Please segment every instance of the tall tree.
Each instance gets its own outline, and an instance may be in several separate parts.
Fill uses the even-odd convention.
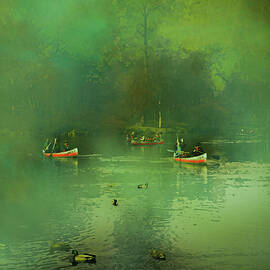
[[[125,49],[130,50],[130,48],[137,48],[132,52],[139,58],[143,58],[144,62],[144,75],[145,87],[148,88],[148,92],[151,91],[155,91],[155,89],[149,89],[149,82],[151,78],[151,72],[149,72],[149,66],[151,63],[150,59],[153,57],[155,49],[155,41],[157,41],[153,38],[155,35],[154,30],[159,28],[157,27],[161,17],[163,19],[169,6],[173,1],[169,1],[159,0],[161,1],[147,0],[132,1],[130,0],[126,1],[122,0],[114,0],[114,6],[117,11],[119,18],[119,24],[122,30],[119,39],[123,42],[124,39],[126,43]],[[141,121],[144,122],[144,115],[141,115]],[[160,105],[160,100],[158,97],[156,103]],[[133,61],[139,60],[133,58]]]

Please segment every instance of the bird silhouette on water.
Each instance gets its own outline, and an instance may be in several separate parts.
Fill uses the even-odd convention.
[[[152,257],[157,260],[166,260],[166,256],[163,252],[155,250],[154,248],[151,252]]]
[[[147,189],[148,188],[148,184],[139,184],[138,187],[138,189]]]
[[[118,203],[116,199],[113,200],[113,205],[116,206],[118,206]]]

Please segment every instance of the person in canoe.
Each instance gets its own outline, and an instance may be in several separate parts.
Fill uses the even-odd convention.
[[[130,141],[137,140],[137,136],[133,130],[130,134]]]
[[[185,139],[181,138],[179,143],[180,143],[181,148],[184,149],[186,146],[185,142],[184,144],[184,140]]]
[[[53,145],[53,143],[51,140],[50,142],[48,138],[47,138],[44,146],[44,150],[46,153],[50,153]]]
[[[52,152],[56,153],[60,152],[60,147],[59,140],[60,139],[56,138],[54,140],[54,146]]]
[[[57,144],[58,146],[57,138],[54,138],[50,140],[48,138],[46,141],[47,145],[44,150],[47,153],[51,153],[55,152],[57,147],[58,147]]]
[[[153,141],[158,142],[162,141],[161,140],[161,135],[158,133],[156,133],[153,139]]]
[[[181,156],[182,156],[182,151],[183,153],[181,145],[177,136],[176,150],[174,154],[175,157],[178,158]]]
[[[175,157],[178,158],[182,157],[186,157],[189,153],[184,151],[184,147],[187,145],[184,143],[184,139],[182,138],[181,137],[180,142],[177,136],[176,150],[174,154]]]
[[[69,151],[70,149],[69,145],[67,141],[65,141],[63,147],[63,151],[66,152],[64,151]]]
[[[198,144],[194,145],[193,151],[193,155],[196,155],[194,156],[199,155],[200,155],[204,153],[204,150],[202,148],[200,143],[196,143]]]
[[[140,137],[140,141],[144,142],[145,140],[145,136],[144,135]]]
[[[55,137],[52,141],[51,146],[52,147],[50,147],[48,152],[51,153],[56,153],[61,152],[62,148],[61,146],[60,148],[60,139],[57,137]]]

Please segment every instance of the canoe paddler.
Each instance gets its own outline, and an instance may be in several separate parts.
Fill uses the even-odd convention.
[[[64,143],[64,151],[68,151],[69,150],[69,146],[66,140]]]
[[[46,152],[50,152],[50,150],[52,147],[52,142],[49,142],[49,139],[46,139],[46,146],[44,150]]]
[[[60,152],[59,138],[58,140],[58,138],[54,138],[54,145],[52,151],[53,152],[57,152],[55,153]]]
[[[203,149],[202,148],[200,143],[198,143],[194,146],[193,153],[197,155],[204,153]]]
[[[175,157],[180,157],[182,153],[182,151],[180,143],[178,138],[177,136],[176,150],[174,154]]]
[[[160,134],[158,133],[156,133],[154,137],[154,141],[158,141],[159,143],[160,139]]]

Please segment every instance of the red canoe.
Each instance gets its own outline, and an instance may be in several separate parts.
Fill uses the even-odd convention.
[[[181,162],[194,163],[206,163],[207,155],[207,153],[203,153],[203,154],[197,156],[183,157],[185,156],[175,157],[174,155],[174,160]]]
[[[47,157],[53,156],[51,157],[73,157],[78,156],[78,148],[74,148],[74,149],[68,151],[55,153],[46,153],[43,149],[43,155]]]

